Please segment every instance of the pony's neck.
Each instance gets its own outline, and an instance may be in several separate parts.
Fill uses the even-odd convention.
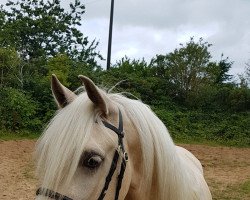
[[[202,199],[210,199],[210,193],[206,183],[204,179],[201,165],[197,158],[196,158],[187,150],[180,147],[176,146],[172,142],[173,147],[172,151],[173,150],[168,159],[168,166],[165,166],[166,171],[161,181],[157,180],[156,179],[156,183],[161,184],[156,187],[152,187],[152,194],[156,195],[158,199],[163,200],[167,199],[176,200],[180,200],[184,199],[187,200]],[[151,196],[153,200],[155,196]],[[160,179],[162,177],[156,176]],[[157,170],[157,167],[154,169]],[[160,188],[160,190],[157,189]]]
[[[181,154],[175,144],[171,140],[167,142],[168,146],[168,151],[159,156],[158,155],[158,159],[162,159],[165,161],[161,162],[157,161],[157,156],[156,157],[154,162],[155,164],[153,170],[151,188],[141,188],[140,192],[134,191],[127,199],[139,199],[150,200],[154,199],[163,200],[167,199],[176,200],[183,200],[181,199],[189,200],[193,200],[200,196],[200,183],[197,182],[197,179],[201,179],[202,173],[195,163],[189,162],[185,155],[185,153]],[[159,163],[164,166],[158,166]],[[145,183],[141,183],[142,185]]]

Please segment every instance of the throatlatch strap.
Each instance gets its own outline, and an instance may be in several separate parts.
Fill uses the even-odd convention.
[[[36,196],[41,195],[52,198],[52,199],[59,200],[74,200],[66,196],[62,195],[61,194],[48,189],[40,188],[36,191]]]

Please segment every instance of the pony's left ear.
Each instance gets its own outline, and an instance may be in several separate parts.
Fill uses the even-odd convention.
[[[104,116],[107,116],[109,111],[108,112],[107,99],[100,93],[102,93],[100,89],[96,86],[92,80],[85,76],[81,75],[78,76],[81,81],[84,85],[88,96],[90,100],[94,103],[95,106],[99,108]]]

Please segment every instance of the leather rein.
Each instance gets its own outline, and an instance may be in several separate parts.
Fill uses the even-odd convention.
[[[117,167],[118,161],[121,154],[123,155],[122,158],[119,175],[118,174],[115,196],[114,200],[118,200],[121,187],[126,167],[126,164],[128,160],[128,155],[124,148],[123,140],[124,136],[123,125],[123,120],[121,112],[119,108],[119,126],[118,128],[111,124],[105,121],[102,121],[105,127],[109,128],[110,129],[117,134],[118,138],[118,149],[116,149],[113,158],[110,169],[106,177],[104,186],[98,198],[98,200],[103,200],[105,196],[114,173]],[[36,196],[41,195],[57,200],[73,200],[73,199],[49,189],[41,188],[39,188],[36,192]]]

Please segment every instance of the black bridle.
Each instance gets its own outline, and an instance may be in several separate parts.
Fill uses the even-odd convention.
[[[127,153],[124,148],[123,140],[124,136],[123,125],[123,120],[122,115],[120,109],[119,111],[119,127],[117,128],[111,124],[105,121],[102,121],[105,127],[109,128],[110,129],[117,134],[118,138],[118,149],[116,149],[113,158],[111,166],[107,176],[106,177],[105,183],[103,188],[98,198],[98,200],[102,200],[105,196],[114,173],[117,167],[118,161],[121,153],[123,154],[122,158],[119,175],[118,174],[115,196],[115,200],[118,200],[119,194],[121,187],[126,167],[126,162],[128,161],[128,157]],[[61,194],[48,189],[40,188],[36,191],[36,195],[42,195],[57,200],[74,200],[70,198]]]

